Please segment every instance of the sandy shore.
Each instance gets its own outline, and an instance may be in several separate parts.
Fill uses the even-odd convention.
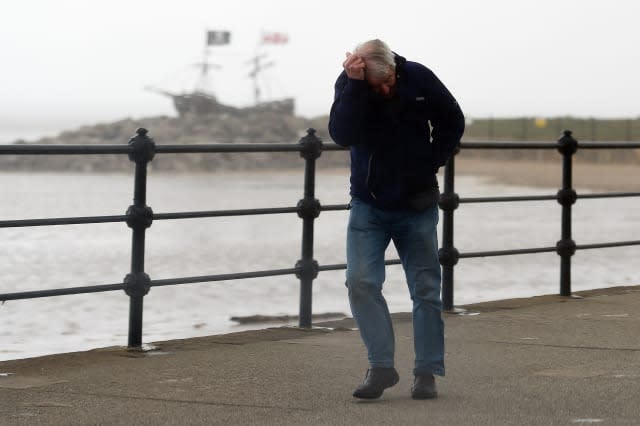
[[[560,161],[551,163],[521,160],[490,160],[478,158],[456,158],[456,175],[464,175],[487,176],[494,182],[510,184],[560,188],[562,181],[562,171]],[[577,191],[584,190],[623,192],[640,192],[640,165],[628,164],[599,164],[580,162],[575,161],[573,167],[573,186]],[[438,174],[442,175],[443,170]]]
[[[456,157],[456,176],[469,175],[486,177],[491,182],[524,186],[560,188],[562,184],[562,166],[560,160],[556,162],[549,162],[526,160],[495,160],[489,159]],[[576,191],[587,190],[609,192],[640,192],[640,164],[599,164],[580,161],[573,161],[573,186]],[[320,164],[323,173],[349,174],[347,163],[342,167],[330,166],[325,168]],[[441,168],[438,173],[441,189],[443,185],[444,168]]]

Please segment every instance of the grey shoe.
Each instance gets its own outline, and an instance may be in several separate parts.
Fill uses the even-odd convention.
[[[367,374],[363,383],[354,390],[353,396],[357,398],[368,399],[375,399],[380,397],[385,389],[393,386],[399,382],[399,376],[395,368],[382,368],[374,367],[367,370]]]
[[[411,395],[413,399],[432,399],[437,398],[437,392],[436,388],[435,379],[432,374],[426,374],[422,375],[416,375],[414,381],[411,391]]]

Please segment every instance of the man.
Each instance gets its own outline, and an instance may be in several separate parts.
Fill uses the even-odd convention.
[[[414,348],[415,354],[414,381],[411,392],[414,399],[428,399],[437,397],[434,375],[444,375],[444,326],[441,316],[441,273],[437,251],[438,198],[439,194],[436,172],[452,154],[464,132],[464,117],[455,99],[432,71],[418,63],[409,61],[391,51],[385,43],[377,39],[365,42],[356,47],[353,54],[347,53],[342,72],[335,83],[335,96],[330,115],[329,130],[334,142],[351,148],[351,201],[347,237],[347,264],[346,281],[351,309],[368,353],[369,368],[365,380],[353,393],[356,398],[379,398],[385,389],[396,384],[400,379],[394,367],[394,334],[388,308],[381,291],[385,276],[384,253],[390,241],[394,242],[404,269],[413,305]]]

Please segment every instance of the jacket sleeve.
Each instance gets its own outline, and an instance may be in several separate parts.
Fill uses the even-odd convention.
[[[356,145],[362,143],[364,139],[365,119],[365,114],[367,98],[367,83],[363,80],[357,80],[348,78],[345,72],[342,72],[335,83],[335,89],[334,100],[331,108],[329,122],[329,132],[333,140],[338,144],[342,146],[347,146]]]
[[[430,120],[432,128],[431,134],[432,142],[433,163],[434,169],[444,166],[451,155],[459,144],[464,132],[465,124],[465,118],[458,103],[449,91],[430,69],[426,69],[427,89],[427,95],[431,103],[431,116]]]

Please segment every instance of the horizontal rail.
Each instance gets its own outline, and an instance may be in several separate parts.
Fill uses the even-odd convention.
[[[72,145],[50,144],[11,144],[7,145],[0,145],[0,155],[76,155],[99,154],[129,154],[133,149],[131,146],[123,144],[117,145],[107,144],[85,145]]]
[[[99,154],[128,154],[134,151],[132,146],[123,144],[119,145],[103,144],[64,145],[60,144],[10,144],[8,145],[0,145],[0,155],[76,155]],[[168,145],[155,145],[155,154],[184,153],[226,153],[277,152],[297,152],[303,149],[302,145],[295,143],[286,144],[275,143],[236,144],[220,143],[212,143],[208,144]],[[338,146],[337,150],[344,149]]]
[[[487,251],[476,252],[460,253],[458,258],[466,258],[487,257],[500,256],[513,255],[530,254],[550,252],[556,252],[556,247],[542,247],[538,248],[516,249],[509,250],[505,250]]]
[[[540,141],[502,141],[498,142],[490,141],[462,141],[460,145],[462,149],[558,149],[559,144]],[[578,145],[578,150],[583,149],[635,149],[640,148],[640,143],[636,142],[627,142],[614,141],[610,142],[580,142]]]
[[[267,270],[247,272],[185,277],[154,280],[149,281],[152,287],[209,282],[227,281],[243,279],[260,278],[273,276],[294,275],[301,272],[303,268],[287,268],[285,269]],[[15,293],[0,294],[0,302],[15,300],[68,295],[124,290],[126,286],[122,283],[117,284],[113,284],[45,290],[32,291]],[[328,271],[346,269],[347,264],[332,264],[318,267],[318,271]],[[397,265],[401,263],[399,259],[391,260],[385,262],[386,265]]]
[[[179,219],[204,218],[209,217],[227,217],[234,216],[257,215],[292,213],[296,213],[300,210],[296,207],[283,207],[281,208],[270,208],[248,209],[230,210],[208,211],[180,212],[153,214],[153,219],[156,220]]]
[[[539,248],[530,248],[520,249],[504,250],[488,251],[474,252],[460,253],[458,258],[467,258],[488,257],[514,255],[529,254],[552,252],[557,252],[557,247],[541,247]],[[626,241],[616,242],[600,243],[581,245],[576,245],[576,250],[607,248],[640,245],[640,240],[633,241]]]
[[[496,197],[466,197],[459,200],[460,203],[474,203],[497,202],[509,202],[532,201],[538,201],[557,200],[557,195],[544,195],[542,196],[518,196]]]
[[[256,215],[296,213],[301,209],[297,207],[283,207],[281,208],[266,208],[212,211],[177,212],[167,213],[153,213],[153,220],[184,219],[214,217]],[[0,228],[40,226],[59,225],[91,224],[100,223],[126,222],[127,215],[117,215],[115,216],[75,217],[40,219],[4,220],[0,222]],[[322,211],[335,211],[348,210],[349,204],[339,204],[337,205],[329,205],[320,207]]]
[[[298,207],[284,207],[280,208],[267,208],[209,211],[158,213],[153,213],[153,220],[189,219],[194,218],[219,217],[296,213],[300,211]],[[57,225],[69,225],[126,222],[127,215],[114,215],[112,216],[76,217],[41,219],[6,220],[0,221],[0,228],[25,227]],[[477,197],[461,198],[460,203],[517,202],[522,201],[533,201],[556,200],[557,196],[525,196],[503,197]],[[629,197],[639,197],[640,193],[604,193],[600,194],[588,194],[578,195],[578,198],[585,199]],[[323,205],[321,211],[341,211],[349,209],[349,204]]]
[[[610,193],[605,193],[583,194],[578,194],[578,199],[587,199],[608,198],[613,198],[632,197],[636,197],[640,196],[640,192],[614,192]]]
[[[79,287],[75,287],[59,289],[41,290],[21,292],[14,293],[0,294],[0,302],[12,300],[29,299],[47,297],[92,293],[112,291],[121,290],[125,290],[125,285],[122,283],[118,284],[111,284]]]
[[[635,149],[640,148],[640,143],[636,142],[580,142],[578,145],[578,149]]]
[[[336,205],[326,205],[322,206],[321,210],[324,211],[336,211],[349,210],[350,206],[349,204],[338,204]]]
[[[284,143],[251,143],[239,144],[217,143],[209,144],[169,145],[157,145],[155,152],[161,154],[194,153],[240,153],[263,152],[298,152],[304,149],[302,145],[298,143],[282,144]],[[345,151],[351,148],[339,145],[331,141],[322,146],[322,151]]]
[[[540,196],[517,196],[495,197],[466,197],[459,200],[460,203],[479,203],[502,202],[538,201],[558,200],[557,195],[542,195]],[[640,192],[617,192],[614,193],[581,194],[577,196],[580,199],[614,198],[632,197],[636,197],[640,196]]]
[[[269,270],[238,273],[234,273],[211,275],[187,277],[167,279],[155,280],[151,280],[151,287],[162,286],[207,282],[211,282],[233,280],[288,275],[297,274],[302,272],[302,268],[289,268],[285,269]],[[326,271],[346,269],[346,264],[333,264],[333,265],[318,266],[318,271]],[[394,260],[385,261],[385,265],[396,265],[401,263],[399,259]]]
[[[323,145],[322,150],[325,151],[345,151],[350,150],[350,146],[343,146],[339,145],[332,141],[331,140],[331,144]]]
[[[554,149],[558,149],[558,143],[540,142],[531,142],[533,141],[525,142],[508,141],[498,142],[486,142],[482,141],[466,142],[462,141],[460,145],[460,149]]]
[[[0,146],[0,155],[70,155],[105,154],[130,154],[134,149],[129,145],[121,144],[117,145],[111,144],[82,144],[74,145],[52,144],[7,144]],[[298,152],[304,149],[300,143],[244,143],[240,144],[220,143],[207,143],[209,144],[167,145],[155,145],[155,154],[204,153],[241,153],[264,152]],[[558,143],[529,141],[525,142],[517,141],[486,142],[482,141],[475,141],[467,142],[463,141],[460,145],[462,149],[558,149]],[[640,148],[640,143],[626,142],[585,142],[578,145],[578,149],[635,149]],[[322,151],[341,151],[350,149],[333,143],[328,143],[322,147]]]
[[[627,246],[640,245],[640,240],[633,241],[612,242],[608,243],[598,243],[581,245],[577,245],[576,248],[578,250],[590,249],[607,248],[620,247]]]
[[[87,224],[103,223],[124,222],[128,219],[126,215],[118,215],[116,216],[107,216],[85,217],[50,218],[48,219],[34,219],[12,220],[6,220],[0,221],[0,228],[21,227],[39,226],[60,225]]]
[[[343,270],[347,268],[347,264],[345,263],[341,263],[343,264],[334,264],[319,266],[318,270],[321,271],[328,271]]]
[[[233,280],[255,278],[296,274],[301,272],[301,268],[290,268],[286,269],[270,270],[238,273],[234,273],[211,275],[186,277],[166,279],[156,280],[151,280],[151,286],[155,287],[172,285],[187,284]]]
[[[279,208],[267,208],[209,211],[178,212],[166,213],[153,213],[153,220],[161,220],[184,219],[214,217],[223,217],[296,213],[301,209],[297,207],[283,207]],[[127,215],[114,215],[112,216],[76,217],[41,219],[6,220],[0,221],[0,228],[25,227],[60,225],[90,224],[126,222]],[[460,203],[519,202],[524,201],[538,201],[557,200],[557,196],[524,196],[502,197],[477,197],[461,198]],[[624,197],[639,197],[640,193],[605,193],[601,194],[589,194],[579,195],[578,198],[587,199]],[[321,211],[341,211],[349,209],[349,204],[323,205]]]
[[[297,213],[300,211],[300,207],[281,207],[279,208],[268,208],[246,209],[229,210],[209,211],[181,212],[153,214],[153,220],[182,219],[214,217],[226,217],[235,216],[258,215]],[[321,211],[334,211],[347,210],[349,205],[347,204],[342,204],[338,205],[329,205],[321,207]]]
[[[150,284],[154,287],[185,284],[257,278],[273,276],[293,275],[301,272],[301,268],[285,268],[287,269],[268,270],[238,273],[234,273],[198,276],[156,280],[152,280]],[[79,287],[0,294],[0,302],[14,300],[71,295],[123,290],[126,286],[122,283],[117,284],[111,284]],[[468,258],[487,257],[555,252],[557,247],[542,247],[536,248],[460,253],[459,258]],[[576,245],[576,250],[620,247],[627,246],[640,245],[640,240]],[[318,271],[328,271],[343,270],[347,268],[347,263],[318,266]],[[402,263],[399,259],[385,261],[385,265],[398,265]]]
[[[199,144],[177,145],[157,145],[155,149],[156,154],[197,153],[241,153],[264,152],[296,152],[301,151],[303,147],[299,144],[295,143],[288,144],[276,143],[263,143],[241,144],[219,144]]]
[[[318,270],[321,271],[328,271],[343,270],[347,268],[347,264],[345,263],[341,263],[343,264],[332,264],[319,266]],[[401,263],[402,262],[398,259],[393,259],[395,260],[389,260],[384,262],[385,265],[400,265]]]

